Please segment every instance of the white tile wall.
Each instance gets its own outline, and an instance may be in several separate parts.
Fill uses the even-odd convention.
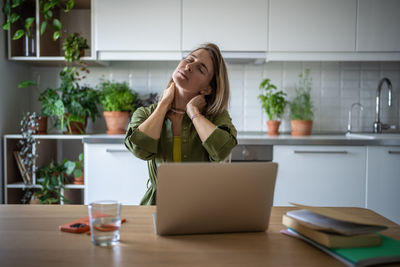
[[[260,65],[246,64],[228,64],[231,95],[229,110],[236,128],[240,131],[267,131],[265,122],[267,118],[257,97],[259,93],[259,84],[265,78],[270,78],[273,84],[288,94],[289,101],[294,96],[294,87],[298,80],[298,76],[305,68],[310,68],[313,86],[312,94],[315,110],[314,125],[313,132],[344,132],[347,128],[348,111],[352,103],[359,102],[365,107],[362,113],[359,108],[354,108],[353,117],[353,129],[357,131],[370,131],[375,117],[375,99],[378,82],[383,77],[388,77],[393,83],[393,107],[387,107],[387,90],[385,85],[382,91],[381,105],[382,109],[381,120],[385,123],[395,124],[399,128],[400,120],[400,63],[394,62],[272,62]],[[96,86],[101,78],[119,81],[127,81],[131,88],[142,94],[153,92],[160,93],[165,87],[172,73],[178,62],[118,62],[106,67],[90,67],[91,73],[82,83]],[[34,77],[40,75],[42,88],[59,86],[58,76],[59,68],[51,67],[34,67],[32,72]],[[105,130],[104,118],[100,118],[95,124],[89,123],[88,131],[100,132]],[[286,132],[290,131],[289,115],[287,111],[282,122],[281,131]],[[35,96],[33,104],[36,110],[40,110]]]

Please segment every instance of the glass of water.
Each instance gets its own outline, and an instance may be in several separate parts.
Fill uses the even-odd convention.
[[[121,218],[121,205],[119,202],[111,200],[105,200],[101,201],[97,201],[89,204],[88,208],[89,210],[90,225],[91,231],[91,240],[93,244],[101,246],[110,246],[115,245],[119,243],[120,236]]]

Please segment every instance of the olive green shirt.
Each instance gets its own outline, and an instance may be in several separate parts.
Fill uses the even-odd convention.
[[[141,205],[155,205],[156,200],[157,170],[157,164],[167,162],[173,162],[173,136],[171,120],[166,116],[162,127],[160,139],[153,139],[138,129],[139,125],[143,123],[155,110],[157,103],[150,106],[138,108],[133,114],[126,133],[125,142],[126,147],[138,158],[148,161],[149,179],[147,185],[148,189],[141,202]],[[182,162],[211,161],[220,161],[225,159],[230,153],[237,143],[236,136],[237,132],[227,111],[226,110],[214,116],[204,116],[217,126],[205,142],[202,142],[192,122],[185,113],[182,120],[181,135],[181,158]]]

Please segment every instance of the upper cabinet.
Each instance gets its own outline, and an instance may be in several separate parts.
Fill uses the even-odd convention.
[[[354,51],[355,47],[356,10],[357,6],[356,0],[340,0],[332,1],[310,0],[270,0],[270,4],[269,51],[300,52],[349,52]]]
[[[211,0],[205,0],[201,1],[193,0],[182,0],[183,11],[182,26],[182,50],[189,51],[201,44],[207,42],[213,42],[217,44],[222,51],[244,51],[248,52],[267,51],[268,0],[253,0],[249,1],[231,0],[221,0],[217,1]]]
[[[400,32],[399,28],[400,22],[400,1],[396,0],[359,0],[358,5],[357,42],[357,51],[376,52],[400,52]]]
[[[153,59],[180,59],[181,17],[181,0],[120,0],[116,1],[104,0],[97,0],[94,7],[95,25],[95,43],[98,54],[98,59],[102,60],[113,59],[129,60],[130,59]]]

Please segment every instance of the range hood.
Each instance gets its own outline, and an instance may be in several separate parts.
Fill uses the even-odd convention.
[[[247,63],[258,64],[262,64],[266,62],[267,54],[266,52],[260,51],[256,52],[242,51],[221,51],[223,57],[228,64],[242,64]],[[189,53],[191,51],[186,51],[182,52],[182,58],[186,57]]]

